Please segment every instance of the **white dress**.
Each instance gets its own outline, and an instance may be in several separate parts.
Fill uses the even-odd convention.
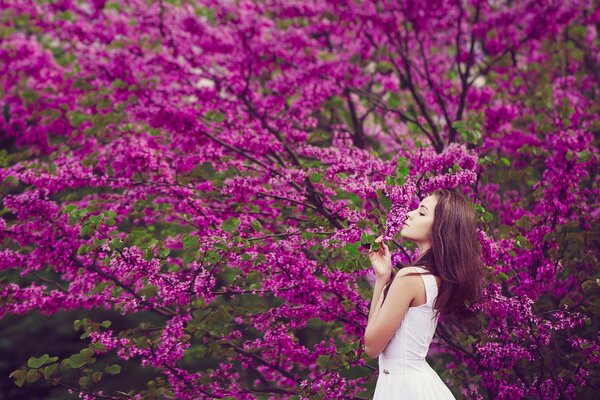
[[[415,307],[409,307],[398,329],[383,352],[379,355],[379,374],[374,394],[373,400],[394,400],[398,399],[415,400],[446,400],[455,399],[451,392],[434,370],[430,367],[425,358],[437,326],[438,318],[432,320],[434,313],[433,306],[438,293],[437,283],[433,275],[429,274],[420,275],[424,282],[427,300],[425,304]],[[420,272],[429,272],[423,267],[414,267]]]

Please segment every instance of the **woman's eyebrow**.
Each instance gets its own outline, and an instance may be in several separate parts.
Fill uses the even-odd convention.
[[[426,206],[422,205],[419,206],[422,207],[426,209],[428,212],[428,208]]]

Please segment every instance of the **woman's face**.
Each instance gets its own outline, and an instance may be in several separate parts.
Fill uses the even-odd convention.
[[[406,221],[400,233],[403,238],[419,243],[429,242],[429,237],[434,219],[434,210],[437,203],[437,197],[430,195],[422,200],[417,208],[407,213]]]

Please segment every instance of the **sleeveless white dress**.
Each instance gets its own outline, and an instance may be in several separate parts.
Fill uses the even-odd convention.
[[[398,329],[383,352],[379,355],[379,374],[374,394],[373,400],[394,400],[398,399],[415,400],[455,400],[454,396],[435,371],[430,367],[425,358],[437,326],[438,318],[432,319],[434,315],[433,306],[438,293],[437,283],[433,275],[429,274],[420,275],[424,282],[427,300],[425,304],[415,307],[409,307]],[[420,272],[429,272],[423,267],[414,267]]]

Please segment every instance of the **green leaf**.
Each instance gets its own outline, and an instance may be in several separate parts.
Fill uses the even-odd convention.
[[[73,323],[73,328],[76,330],[82,329],[81,328],[83,324],[84,323],[80,320],[75,320]]]
[[[91,294],[98,294],[104,291],[110,284],[110,282],[102,282],[98,284],[94,286],[94,287],[90,293]]]
[[[19,369],[21,370],[16,370],[12,372],[9,376],[9,377],[14,379],[15,383],[18,387],[22,387],[25,381],[26,377],[27,374],[25,370]]]
[[[322,177],[322,174],[320,173],[314,173],[311,177],[310,179],[311,181],[316,183],[321,181]]]
[[[116,223],[115,219],[111,218],[109,218],[104,221],[106,225],[110,226],[114,226]]]
[[[104,371],[109,374],[114,376],[115,375],[120,374],[121,370],[121,366],[117,364],[113,364],[106,367],[105,367]]]
[[[90,216],[89,221],[93,224],[97,224],[101,221],[102,221],[104,217],[103,214],[99,214],[101,215],[96,215]]]
[[[107,350],[106,346],[104,344],[97,342],[95,343],[91,343],[89,346],[90,349],[95,350],[102,352],[106,352]]]
[[[66,214],[70,214],[72,211],[77,209],[77,205],[68,205],[64,207],[63,206],[62,212]]]
[[[585,150],[581,151],[576,153],[576,154],[579,160],[584,161],[586,161],[590,159],[591,158],[591,154],[589,150]]]
[[[407,159],[404,157],[400,157],[398,160],[396,167],[396,178],[402,180],[402,182],[407,175],[408,175],[409,171],[408,167],[407,166]]]
[[[210,110],[203,115],[203,118],[210,122],[212,122],[219,123],[224,121],[225,120],[225,116],[223,114],[218,112],[214,110]]]
[[[183,239],[183,243],[184,249],[188,249],[190,248],[199,246],[199,240],[197,236],[185,236]]]
[[[87,253],[89,246],[85,244],[83,244],[78,248],[77,253],[79,255]]]
[[[354,349],[352,345],[349,345],[341,347],[337,350],[338,355],[339,354],[347,354],[353,351]]]
[[[215,23],[216,19],[216,14],[214,10],[208,7],[202,7],[198,6],[200,7],[195,7],[195,12],[196,14],[207,18],[211,23]]]
[[[406,124],[409,129],[412,133],[416,133],[419,129],[418,125],[412,122],[407,122]]]
[[[90,357],[92,357],[94,353],[93,350],[92,350],[88,348],[83,348],[85,349],[80,350],[80,355],[81,355],[87,359]]]
[[[80,387],[86,389],[88,385],[90,380],[90,376],[86,376],[88,375],[80,377],[78,382]]]
[[[100,325],[105,328],[109,328],[111,325],[112,324],[111,321],[107,320],[106,320],[104,321],[103,321]]]
[[[379,61],[376,66],[378,72],[383,73],[393,71],[394,67],[390,62],[386,61]]]
[[[252,228],[257,232],[258,232],[262,229],[262,225],[259,220],[255,220],[251,222],[251,224]]]
[[[123,88],[127,86],[127,83],[120,79],[117,79],[112,82],[112,87],[117,88]]]
[[[453,123],[452,127],[458,131],[462,140],[466,142],[472,143],[476,143],[480,139],[481,135],[481,124],[474,122],[467,122],[459,120]]]
[[[228,232],[232,232],[236,230],[240,224],[240,223],[239,219],[235,218],[230,218],[222,223],[221,227],[224,231]]]
[[[531,248],[531,245],[529,241],[524,236],[520,235],[519,234],[516,238],[516,245],[521,248]]]
[[[71,368],[67,359],[63,359],[59,364],[59,371],[62,372],[66,372]]]
[[[361,242],[359,241],[355,243],[354,244],[350,243],[345,246],[344,249],[348,251],[349,255],[354,256],[358,256],[359,254],[358,247],[360,246]]]
[[[464,121],[458,120],[452,124],[452,127],[459,131],[463,130],[465,129],[465,125]]]
[[[388,100],[388,105],[392,108],[398,108],[400,105],[400,98],[398,94],[394,92],[390,92],[390,94]]]
[[[73,355],[67,359],[67,364],[70,368],[75,369],[76,369],[80,368],[86,364],[86,360],[83,356],[79,354],[74,354],[76,355]]]
[[[329,364],[330,356],[328,355],[322,355],[318,357],[317,361],[317,365],[323,368],[327,368],[328,364]]]
[[[83,224],[80,231],[80,236],[85,236],[89,235],[92,231],[92,229],[89,224]]]
[[[367,232],[363,232],[363,233],[361,236],[361,242],[364,243],[370,243],[374,242],[375,238],[376,238],[375,235],[371,235],[366,233]]]
[[[36,369],[30,369],[27,373],[26,377],[26,381],[30,383],[36,382],[40,377],[40,374],[38,370]]]
[[[159,288],[155,286],[151,285],[145,285],[139,292],[140,295],[147,299],[153,297],[157,295],[159,291]]]
[[[43,374],[44,378],[48,380],[52,378],[53,375],[57,372],[59,365],[58,363],[54,363],[45,367],[44,366]]]
[[[2,184],[6,185],[10,184],[12,186],[16,186],[20,183],[19,182],[14,176],[8,175],[2,182]]]
[[[168,248],[162,248],[158,253],[161,258],[165,258],[165,257],[169,256],[170,252],[170,249]]]
[[[28,363],[28,367],[33,368],[39,368],[42,366],[47,363],[50,358],[51,357],[47,354],[43,354],[42,356],[38,358],[32,357],[29,358]]]
[[[493,215],[489,212],[486,211],[484,214],[483,218],[484,222],[488,222],[488,223],[493,219]]]

